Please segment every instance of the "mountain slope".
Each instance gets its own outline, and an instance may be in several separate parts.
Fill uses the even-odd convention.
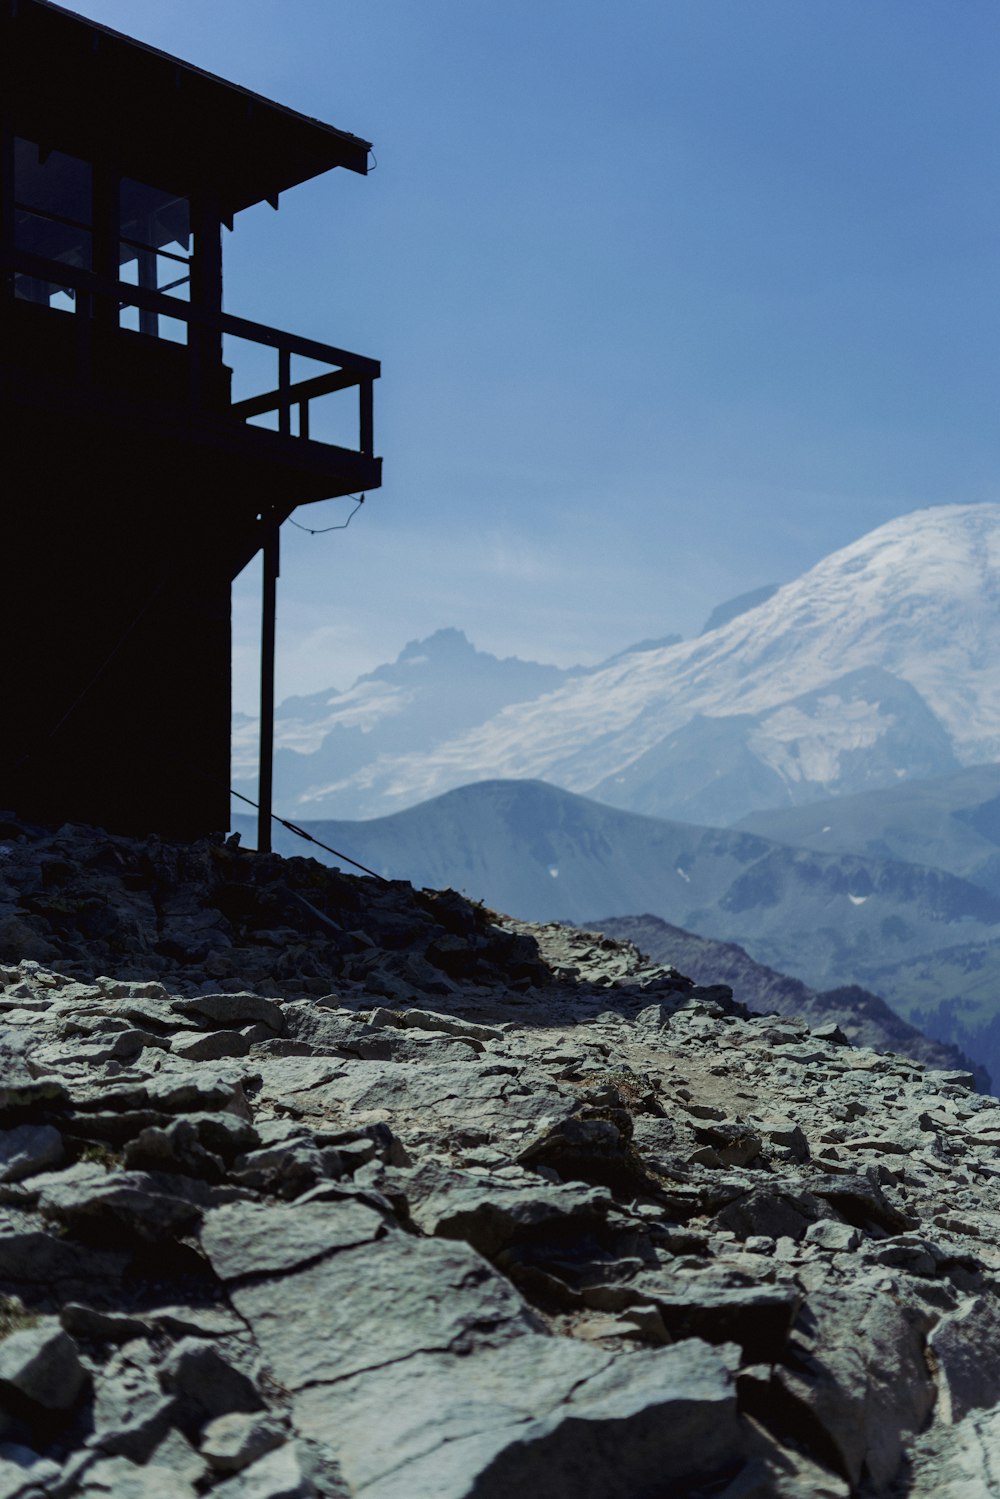
[[[447,627],[425,639],[408,643],[394,661],[362,676],[344,693],[333,689],[284,700],[275,713],[275,783],[282,802],[320,803],[327,814],[355,815],[357,787],[373,763],[406,754],[432,754],[440,744],[492,719],[507,706],[535,700],[574,678],[602,668],[577,666],[565,668],[510,657],[502,659],[475,648],[461,630]],[[235,784],[244,788],[256,778],[259,722],[240,714],[233,723],[233,772]],[[674,646],[681,637],[669,636],[633,645],[610,660]]]
[[[978,1004],[960,1038],[947,1009],[924,1015],[923,1024],[912,1012],[918,993],[901,975],[923,973],[933,989],[940,954],[945,956],[939,1000],[962,1000],[958,969],[965,955],[978,954],[977,981],[1000,997],[1000,898],[946,872],[910,863],[790,848],[740,830],[699,827],[626,813],[537,782],[476,783],[390,817],[363,822],[307,822],[305,826],[325,843],[383,875],[433,887],[448,885],[499,910],[530,920],[587,921],[595,910],[617,917],[649,912],[681,928],[744,947],[760,963],[795,976],[819,991],[856,983],[879,994],[921,1029],[943,1040],[954,1040],[1000,1078],[1000,1028],[979,1047],[982,1034],[1000,1008],[995,999]],[[274,842],[279,853],[303,852],[301,841],[279,828]],[[235,822],[252,839],[251,822]]]
[[[459,629],[440,629],[425,640],[408,642],[396,660],[358,678],[347,692],[332,690],[284,700],[275,712],[275,784],[284,803],[322,795],[329,810],[337,809],[339,787],[344,778],[358,776],[378,756],[431,751],[439,742],[490,719],[509,704],[529,700],[554,689],[583,668],[565,669],[512,658],[501,659],[476,649]],[[259,727],[256,719],[243,718],[233,723],[233,771],[235,784],[245,787],[256,775]],[[353,793],[348,792],[344,811],[353,809]]]
[[[339,807],[350,805],[354,816],[375,816],[422,801],[456,785],[497,778],[539,778],[641,810],[737,818],[766,804],[793,804],[935,774],[1000,755],[1000,504],[941,506],[898,518],[831,556],[754,608],[692,641],[629,653],[597,670],[573,677],[529,702],[510,702],[486,721],[443,737],[432,747],[403,741],[369,754],[363,766],[342,760],[336,785]],[[284,803],[300,818],[330,809],[330,791],[315,781]],[[729,782],[725,797],[713,802],[718,781]]]
[[[815,982],[842,976],[837,966],[849,956],[910,957],[964,939],[1000,938],[1000,899],[947,873],[910,864],[788,848],[749,833],[677,823],[621,812],[540,782],[476,782],[392,817],[360,822],[309,822],[307,830],[382,874],[429,886],[449,885],[510,914],[534,920],[584,920],[595,908],[619,915],[648,909],[678,924],[730,940],[767,946],[770,961],[790,955],[808,932],[808,949],[791,968]],[[301,847],[287,834],[275,838],[279,850]]]
[[[742,820],[737,826],[777,841],[823,852],[853,852],[867,857],[918,860],[946,870],[1000,895],[1000,764],[970,767],[933,780],[915,781],[879,791],[827,800],[804,807],[755,812]]]
[[[734,822],[748,805],[764,809],[814,798],[816,785],[836,784],[842,796],[872,786],[893,785],[904,766],[908,775],[939,775],[958,768],[946,733],[921,697],[908,683],[877,667],[865,667],[793,699],[769,715],[698,716],[652,748],[619,773],[600,782],[591,792],[598,800],[653,815],[724,824]]]
[[[700,632],[703,635],[728,623],[738,616],[768,601],[778,589],[778,584],[769,584],[741,594],[715,607]]]
[[[878,996],[856,985],[818,992],[797,980],[754,961],[740,946],[703,937],[649,915],[588,919],[582,926],[631,943],[656,962],[670,964],[699,983],[720,982],[729,985],[736,997],[753,1011],[798,1016],[815,1028],[836,1023],[853,1044],[906,1054],[934,1068],[967,1067],[976,1071],[980,1088],[990,1092],[991,1080],[984,1068],[975,1066],[956,1046],[931,1040],[913,1025],[902,1019]]]

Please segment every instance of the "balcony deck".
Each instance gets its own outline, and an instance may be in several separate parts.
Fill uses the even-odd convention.
[[[0,422],[43,436],[58,426],[61,446],[118,443],[124,456],[133,450],[141,466],[176,461],[179,446],[206,477],[215,472],[226,496],[241,495],[241,508],[270,506],[286,516],[296,506],[379,486],[382,462],[373,451],[373,383],[381,371],[378,361],[225,313],[209,316],[180,299],[123,283],[105,284],[92,274],[16,252],[3,267],[8,288],[16,272],[70,288],[75,298],[72,312],[39,305],[7,294],[0,303]],[[222,360],[223,338],[274,351],[277,366],[274,384],[256,394],[232,400],[232,371]],[[339,392],[357,390],[357,446],[321,441],[317,436],[316,403]],[[179,343],[120,327],[121,309],[133,307],[184,328],[187,342]],[[328,373],[292,380],[294,358],[328,366]],[[274,422],[272,428],[253,424],[262,419]]]

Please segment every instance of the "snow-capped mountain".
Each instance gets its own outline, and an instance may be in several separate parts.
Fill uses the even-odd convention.
[[[276,791],[284,809],[322,793],[324,812],[354,812],[354,785],[374,762],[389,763],[398,753],[427,754],[473,727],[486,723],[508,705],[528,702],[550,693],[565,682],[624,658],[674,645],[682,638],[676,635],[640,642],[597,666],[559,667],[512,657],[500,658],[475,648],[458,628],[443,628],[423,640],[409,642],[394,661],[360,677],[345,692],[334,689],[284,700],[275,712]],[[251,793],[257,772],[258,720],[238,714],[233,722],[233,777]]]
[[[506,706],[549,693],[585,667],[562,668],[511,658],[500,659],[474,647],[460,630],[446,627],[424,640],[407,643],[396,660],[358,678],[347,691],[330,690],[285,700],[276,711],[277,785],[285,800],[325,779],[359,771],[379,756],[428,751],[439,743],[489,719]],[[239,781],[256,775],[258,720],[244,717],[233,723],[234,773]]]
[[[834,554],[751,609],[693,640],[629,652],[595,670],[569,677],[531,701],[510,702],[491,717],[427,744],[379,748],[361,764],[341,759],[334,777],[313,775],[299,764],[295,792],[281,804],[300,815],[374,816],[415,804],[455,786],[491,778],[539,778],[625,808],[691,820],[729,822],[759,808],[794,804],[956,770],[958,766],[1000,758],[1000,504],[940,506],[900,517]]]

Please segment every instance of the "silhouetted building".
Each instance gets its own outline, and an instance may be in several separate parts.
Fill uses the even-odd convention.
[[[334,167],[366,172],[369,143],[296,113],[43,0],[0,0],[0,481],[3,487],[0,526],[0,804],[42,819],[89,821],[129,832],[160,831],[187,836],[227,827],[230,742],[230,583],[296,505],[377,487],[381,473],[372,438],[372,383],[380,371],[377,362],[223,313],[221,238],[236,213]],[[346,446],[333,443],[320,417],[329,400],[352,403]],[[261,371],[253,395],[237,384],[244,369]]]

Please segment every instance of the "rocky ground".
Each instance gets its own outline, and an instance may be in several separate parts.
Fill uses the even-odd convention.
[[[459,899],[207,842],[183,848],[70,827],[52,833],[5,817],[0,834],[0,1499],[508,1499],[525,1488],[548,1499],[823,1499],[850,1494],[975,1499],[1000,1492],[1000,1101],[972,1092],[970,1074],[925,1071],[911,1060],[849,1045],[839,1028],[747,1013],[722,986],[700,987],[623,943],[562,927],[526,928]]]
[[[600,918],[583,923],[589,930],[630,941],[655,960],[668,961],[698,982],[727,983],[750,1011],[800,1017],[813,1027],[835,1022],[853,1044],[880,1050],[892,1050],[934,1070],[968,1069],[973,1072],[980,1091],[993,1092],[991,1075],[981,1062],[964,1054],[957,1046],[931,1038],[896,1014],[880,997],[856,985],[816,992],[800,981],[757,962],[740,946],[697,935],[649,915]]]

